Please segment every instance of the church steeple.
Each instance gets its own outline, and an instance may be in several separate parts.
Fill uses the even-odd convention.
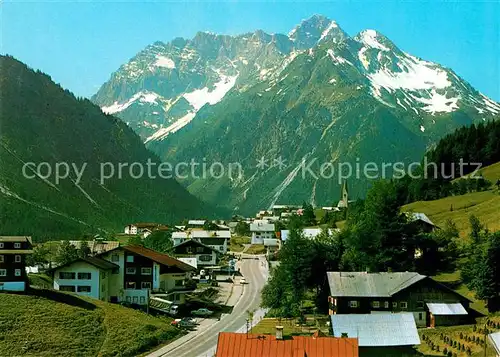
[[[348,206],[349,201],[348,192],[347,180],[344,180],[341,191],[341,198],[337,206],[339,208],[347,208]]]

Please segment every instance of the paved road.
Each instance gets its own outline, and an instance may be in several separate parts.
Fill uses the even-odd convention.
[[[247,310],[251,310],[258,309],[260,305],[260,293],[266,281],[265,272],[262,267],[264,260],[262,257],[258,259],[241,259],[240,271],[249,284],[244,285],[243,292],[240,299],[234,307],[233,312],[229,315],[224,315],[221,320],[216,322],[209,326],[196,332],[193,338],[174,348],[167,346],[148,356],[177,357],[213,356],[213,352],[217,343],[218,333],[222,331],[237,331],[246,325],[247,314]]]

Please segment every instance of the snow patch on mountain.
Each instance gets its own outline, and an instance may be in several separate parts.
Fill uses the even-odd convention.
[[[495,114],[499,113],[500,111],[500,104],[497,103],[493,101],[489,98],[487,97],[483,94],[481,94],[481,96],[485,105],[487,110]]]
[[[118,113],[126,109],[139,99],[140,104],[141,103],[158,104],[157,101],[160,97],[157,93],[148,91],[140,91],[132,96],[130,99],[122,103],[118,103],[116,100],[111,106],[105,106],[101,107],[102,111],[107,114],[113,114]]]
[[[337,56],[335,55],[333,50],[328,48],[327,53],[331,58],[333,62],[334,63],[338,65],[338,64],[342,64],[347,63],[351,65],[353,65],[351,62],[344,58],[340,56]]]
[[[413,90],[434,89],[443,89],[452,85],[448,78],[447,72],[425,61],[415,58],[407,59],[409,58],[400,57],[402,72],[395,72],[386,68],[380,69],[376,72],[372,74],[367,75],[373,85],[384,88],[390,92],[399,89]]]
[[[337,28],[339,27],[335,21],[331,21],[327,28],[323,31],[318,42],[322,41],[328,35],[332,29]]]
[[[369,65],[369,61],[366,56],[365,53],[366,52],[368,48],[367,47],[363,47],[358,53],[358,57],[364,68],[367,70]]]
[[[199,89],[193,91],[188,93],[183,94],[183,96],[193,107],[197,111],[206,104],[213,105],[221,101],[228,91],[233,88],[236,82],[238,75],[232,76],[225,75],[219,72],[218,71],[220,81],[214,84],[215,88],[211,91],[206,87]]]
[[[162,67],[172,69],[176,67],[174,61],[168,57],[159,55],[156,56],[156,62],[153,64],[158,67]]]
[[[145,142],[146,143],[153,140],[161,140],[168,136],[170,133],[174,133],[186,125],[191,121],[192,121],[196,114],[195,112],[188,112],[187,114],[169,126],[165,128],[162,128],[157,131],[146,139]]]
[[[417,97],[412,95],[415,100],[422,103],[427,105],[422,109],[432,114],[440,112],[451,112],[458,109],[458,101],[460,98],[460,96],[448,98],[446,94],[440,94],[433,88],[430,94],[430,98]]]
[[[359,41],[361,42],[365,45],[369,47],[379,49],[383,51],[389,51],[390,49],[385,46],[378,41],[377,38],[377,32],[374,30],[369,29],[364,31],[360,32]]]

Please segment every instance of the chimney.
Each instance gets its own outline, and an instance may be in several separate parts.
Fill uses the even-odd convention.
[[[284,327],[282,326],[276,326],[276,340],[283,340],[283,331]]]

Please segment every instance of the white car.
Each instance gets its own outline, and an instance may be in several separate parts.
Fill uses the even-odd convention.
[[[245,278],[243,276],[239,281],[241,285],[246,284],[247,283]]]

